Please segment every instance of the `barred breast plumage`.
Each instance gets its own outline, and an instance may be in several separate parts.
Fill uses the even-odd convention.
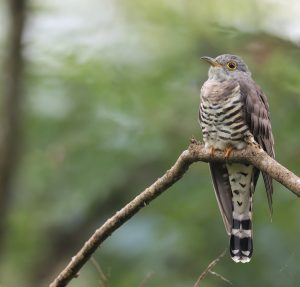
[[[250,136],[248,127],[246,124],[243,112],[243,106],[241,98],[240,88],[237,82],[231,80],[221,83],[214,80],[209,80],[203,85],[201,93],[202,97],[199,112],[199,117],[201,120],[201,124],[204,142],[205,142],[206,146],[212,146],[218,149],[224,149],[230,145],[238,149],[245,147],[244,135],[249,134]]]
[[[209,71],[209,78],[204,84],[201,90],[201,98],[199,112],[199,117],[205,145],[212,153],[216,149],[223,150],[244,148],[248,142],[258,143],[273,157],[273,138],[269,118],[268,105],[266,99],[252,79],[248,68],[239,57],[231,55],[221,55],[215,59],[204,57],[212,66]],[[252,233],[252,197],[259,174],[258,170],[249,164],[237,163],[209,163],[217,199],[227,232],[230,236],[230,253],[234,262],[249,262],[253,252]],[[273,189],[271,180],[267,175],[263,174],[269,201],[270,208]]]

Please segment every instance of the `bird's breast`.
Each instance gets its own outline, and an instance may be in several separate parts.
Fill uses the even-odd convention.
[[[204,141],[208,146],[212,146],[218,149],[223,149],[229,146],[232,146],[238,149],[244,148],[245,144],[244,140],[245,134],[249,131],[245,121],[243,106],[239,87],[238,83],[231,81],[225,82],[207,81],[204,85],[201,91],[200,118]]]

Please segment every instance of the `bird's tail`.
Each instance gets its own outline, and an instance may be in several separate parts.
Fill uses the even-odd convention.
[[[253,250],[252,231],[252,196],[254,189],[252,181],[253,171],[253,167],[250,165],[235,163],[233,164],[227,164],[232,192],[232,225],[230,241],[230,252],[232,259],[236,262],[240,262],[245,263],[250,261]]]
[[[249,204],[249,210],[241,214],[237,214],[237,213],[233,211],[233,221],[231,234],[230,239],[230,252],[232,259],[236,262],[246,263],[250,261],[253,251],[252,228],[252,218],[251,205],[252,197],[250,197]]]

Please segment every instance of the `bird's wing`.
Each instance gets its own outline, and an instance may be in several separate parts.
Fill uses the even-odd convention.
[[[232,193],[230,185],[228,172],[225,163],[215,163],[211,162],[209,164],[212,178],[215,192],[218,204],[224,223],[226,230],[229,236],[231,234],[232,224],[232,212],[233,208],[232,203]]]
[[[275,157],[274,148],[274,143],[271,125],[269,110],[269,106],[265,95],[260,88],[253,80],[249,80],[249,78],[239,80],[241,94],[244,105],[245,116],[246,122],[254,138],[258,143],[267,153],[267,154],[273,158]],[[273,189],[272,178],[268,175],[266,173],[262,172],[264,182],[267,194],[270,211],[272,212],[272,199]],[[255,188],[255,186],[258,178],[259,170],[254,173],[253,183]]]

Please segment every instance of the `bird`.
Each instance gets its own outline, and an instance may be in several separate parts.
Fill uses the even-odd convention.
[[[200,58],[209,64],[208,78],[202,86],[200,94],[199,120],[202,131],[204,146],[212,157],[217,149],[224,152],[225,158],[229,158],[230,154],[234,149],[240,150],[251,144],[260,146],[270,157],[275,158],[274,143],[270,118],[269,105],[265,94],[252,78],[251,73],[246,64],[238,55],[223,54],[214,58],[205,56]],[[226,162],[210,162],[209,166],[215,193],[225,227],[230,239],[230,256],[236,262],[246,263],[250,261],[253,253],[252,200],[260,172],[257,168],[247,163],[232,163]],[[272,215],[272,199],[273,189],[272,178],[262,171],[270,212]]]

